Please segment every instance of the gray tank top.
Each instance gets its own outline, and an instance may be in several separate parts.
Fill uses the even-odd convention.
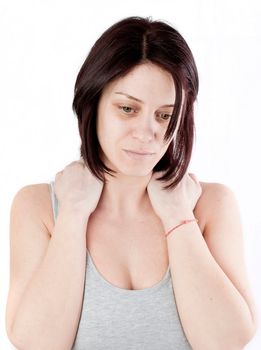
[[[186,337],[181,324],[176,305],[171,275],[169,266],[162,280],[151,287],[143,289],[135,290],[123,289],[112,284],[103,277],[96,267],[89,252],[87,251],[84,292],[80,319],[72,350],[167,350],[183,350],[192,349]],[[50,181],[50,187],[54,219],[56,219],[58,212],[58,201],[55,195],[54,188],[54,182]]]

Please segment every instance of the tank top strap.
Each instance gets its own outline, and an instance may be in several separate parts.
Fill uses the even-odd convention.
[[[58,200],[55,194],[54,185],[54,181],[50,181],[49,185],[50,189],[52,205],[54,220],[55,221],[56,221],[58,213]]]

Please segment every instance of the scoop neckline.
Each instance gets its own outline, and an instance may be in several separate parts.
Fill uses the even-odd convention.
[[[133,289],[135,290],[130,289],[122,288],[113,284],[106,279],[104,277],[97,268],[90,253],[88,249],[86,247],[86,255],[87,265],[89,260],[90,262],[90,267],[95,274],[96,276],[103,285],[109,289],[110,289],[119,293],[132,295],[153,293],[159,289],[168,282],[171,277],[170,270],[170,265],[168,265],[168,267],[163,277],[160,281],[153,285],[149,287],[141,289]]]

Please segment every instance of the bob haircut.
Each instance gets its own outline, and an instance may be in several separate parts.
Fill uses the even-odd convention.
[[[193,107],[198,91],[198,73],[192,53],[186,42],[176,29],[168,24],[161,21],[154,21],[149,17],[145,18],[137,16],[132,16],[118,21],[106,30],[95,43],[91,49],[80,70],[77,77],[74,90],[74,97],[72,105],[73,112],[77,115],[79,132],[81,140],[80,152],[85,164],[98,179],[105,181],[104,172],[114,176],[111,172],[115,172],[104,164],[100,157],[101,148],[96,134],[96,120],[98,103],[103,89],[110,82],[126,75],[138,65],[150,62],[158,66],[171,74],[173,78],[176,94],[172,116],[164,137],[166,143],[173,135],[180,115],[180,125],[175,138],[170,143],[164,155],[154,167],[152,172],[164,171],[164,175],[157,179],[165,182],[172,180],[164,189],[174,188],[180,181],[186,172],[191,158],[194,136],[194,112]],[[182,88],[184,92],[184,101],[182,109]]]

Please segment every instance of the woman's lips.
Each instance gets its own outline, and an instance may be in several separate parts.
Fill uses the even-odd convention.
[[[129,157],[133,159],[141,159],[139,160],[144,159],[142,160],[147,159],[148,159],[152,157],[155,153],[140,153],[128,150],[124,150]]]

